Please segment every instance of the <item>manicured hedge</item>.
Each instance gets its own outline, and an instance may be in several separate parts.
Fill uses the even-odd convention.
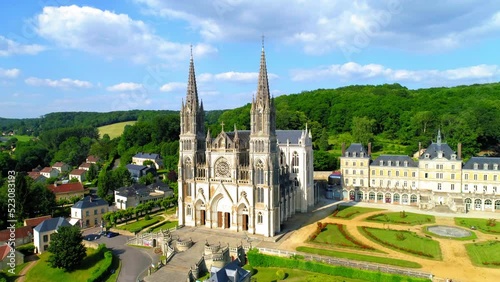
[[[107,249],[104,245],[100,244],[98,249],[99,251],[99,255],[103,255],[104,259],[102,263],[99,268],[98,268],[94,271],[93,272],[91,277],[87,279],[87,282],[91,282],[104,281],[104,279],[110,269],[111,265],[112,265],[113,255],[111,251]]]
[[[363,280],[368,281],[383,281],[394,282],[405,281],[410,282],[431,281],[426,279],[390,274],[379,272],[356,269],[340,266],[335,266],[311,261],[299,260],[267,255],[259,253],[256,249],[248,251],[247,256],[249,263],[254,267],[274,267],[293,268],[330,275]]]

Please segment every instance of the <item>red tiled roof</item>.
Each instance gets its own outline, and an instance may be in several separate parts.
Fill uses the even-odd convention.
[[[42,216],[34,218],[29,218],[24,220],[24,224],[25,226],[29,226],[33,228],[35,227],[42,222],[47,219],[50,219],[51,217],[51,215],[44,215],[46,216]]]
[[[61,167],[66,164],[63,162],[57,162],[55,163],[54,163],[52,167]]]
[[[11,247],[7,245],[2,245],[4,246],[0,246],[0,260],[2,260],[9,254]]]
[[[82,175],[86,173],[86,170],[80,169],[75,169],[73,170],[68,174],[73,175]]]
[[[33,230],[31,226],[24,226],[15,229],[15,238],[22,238],[26,237],[30,234],[33,235]],[[9,229],[5,229],[5,230],[0,231],[0,242],[4,242],[9,240],[10,236],[10,231]]]
[[[92,164],[91,163],[87,163],[86,162],[82,163],[79,167],[79,168],[83,167],[86,168],[90,168]]]
[[[50,173],[51,172],[53,168],[51,167],[47,167],[43,168],[40,172],[46,173]]]
[[[32,171],[30,172],[28,172],[28,176],[35,180],[41,175],[40,172]]]
[[[58,184],[57,186],[53,184],[48,185],[47,188],[50,190],[55,194],[65,193],[78,192],[84,192],[84,188],[82,184],[79,182],[74,182],[76,183]]]
[[[91,155],[87,157],[86,161],[90,163],[95,162],[97,162],[101,159],[93,155]]]

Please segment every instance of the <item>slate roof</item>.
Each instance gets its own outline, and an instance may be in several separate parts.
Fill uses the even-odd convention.
[[[72,208],[83,209],[91,208],[92,207],[107,206],[109,205],[108,202],[98,197],[87,196],[73,205]]]
[[[24,220],[24,224],[25,226],[29,226],[32,228],[36,227],[39,224],[45,220],[51,218],[51,215],[44,215],[46,216],[42,216],[34,218],[29,218]]]
[[[138,183],[135,183],[130,186],[126,187],[122,187],[116,190],[117,191],[116,195],[127,197],[130,197],[142,194],[143,195],[148,195],[155,190],[161,190],[165,192],[172,189],[168,186],[168,184],[161,182],[157,182],[152,184],[146,186],[146,185]]]
[[[84,192],[84,188],[82,184],[83,183],[77,182],[75,183],[58,184],[57,186],[53,184],[48,185],[47,188],[55,194],[63,193],[80,192]]]
[[[443,158],[445,158],[449,160],[451,159],[451,155],[456,153],[447,145],[449,144],[437,142],[439,143],[436,143],[432,142],[422,155],[418,158],[421,159],[427,159],[425,155],[429,155],[429,159],[433,159],[438,157],[438,152],[441,151],[443,152]],[[457,160],[460,159],[456,155]]]
[[[222,268],[212,267],[210,271],[211,273],[211,277],[205,281],[212,282],[235,282],[244,281],[246,277],[250,275],[250,272],[246,270],[239,266],[240,262],[238,258],[228,264]]]
[[[346,151],[347,157],[353,157],[354,155],[354,153],[356,153],[356,157],[361,158],[361,153],[364,153],[363,158],[369,158],[367,151],[361,143],[352,143],[347,149]],[[346,156],[345,154],[344,156]]]
[[[276,130],[277,139],[279,144],[286,144],[288,139],[291,145],[292,144],[298,144],[298,140],[302,137],[303,130]]]
[[[48,219],[37,225],[34,229],[36,231],[40,233],[45,232],[56,230],[61,226],[71,226],[71,225],[65,218],[61,217],[58,217],[54,218]]]
[[[137,153],[134,157],[136,158],[151,159],[158,159],[160,158],[159,154],[153,153],[147,153],[139,152],[141,153]]]
[[[485,170],[485,166],[483,165],[487,164],[487,166],[486,170],[495,170],[494,164],[498,165],[497,166],[497,170],[500,170],[500,158],[498,157],[472,157],[465,163],[463,169],[474,169],[474,164],[477,164],[477,170]]]
[[[30,236],[28,235],[33,235],[33,228],[30,226],[22,226],[24,227],[15,228],[15,238],[24,238]],[[5,230],[0,231],[0,242],[5,242],[9,240],[10,236],[10,231],[9,229],[5,229]]]
[[[399,160],[399,167],[404,167],[405,160],[407,163],[407,167],[418,167],[418,163],[408,156],[404,155],[382,155],[378,157],[369,165],[372,166],[389,166],[389,161],[391,162],[390,167],[394,167],[398,166],[397,163]],[[383,164],[380,163],[383,162]]]
[[[141,165],[131,164],[127,164],[126,167],[129,170],[133,170],[138,171],[143,170],[148,168],[147,166]]]
[[[237,130],[238,136],[238,137],[240,140],[240,142],[247,143],[249,143],[250,137],[250,130]],[[223,132],[231,139],[229,140],[234,141],[235,133],[236,132]]]

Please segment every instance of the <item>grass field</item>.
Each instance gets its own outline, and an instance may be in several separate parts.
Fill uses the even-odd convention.
[[[365,220],[370,221],[388,223],[394,224],[411,225],[417,225],[422,224],[435,223],[435,217],[431,215],[418,214],[414,213],[406,212],[394,212],[390,213],[384,213],[371,216]]]
[[[406,253],[425,258],[438,260],[442,260],[442,257],[439,242],[431,239],[419,236],[414,232],[395,230],[364,227],[358,227],[361,233],[371,240],[386,247]]]
[[[132,221],[132,222],[125,225],[117,226],[118,229],[125,230],[132,232],[139,231],[154,224],[159,222],[161,219],[161,217],[152,217],[150,220],[142,219],[138,221]]]
[[[313,242],[318,243],[326,244],[338,247],[343,247],[360,249],[367,250],[374,250],[370,246],[366,246],[357,240],[348,233],[345,229],[345,225],[339,224],[327,224],[325,228],[317,235],[315,239],[312,240]]]
[[[150,232],[156,232],[160,231],[160,229],[166,230],[177,226],[178,222],[179,221],[167,221],[162,224],[152,229]]]
[[[377,263],[403,267],[412,268],[421,268],[422,266],[416,262],[394,259],[386,257],[382,257],[374,256],[352,253],[342,252],[331,250],[322,249],[306,247],[305,246],[301,246],[296,248],[297,251],[314,254],[331,257],[348,259],[353,260]]]
[[[473,264],[477,266],[484,266],[489,267],[500,268],[500,241],[489,241],[487,242],[466,244],[467,252]]]
[[[256,273],[252,277],[252,281],[263,282],[283,281],[284,280],[277,280],[276,272],[281,268],[285,273],[286,277],[284,281],[290,282],[301,282],[305,281],[310,282],[323,282],[327,281],[336,282],[361,282],[366,280],[353,279],[342,277],[331,276],[319,273],[312,272],[295,269],[284,268],[268,267],[255,267]]]
[[[104,126],[98,127],[99,134],[102,139],[103,134],[107,134],[109,135],[111,139],[121,136],[126,125],[132,125],[136,123],[136,121],[129,121],[125,122],[121,122],[108,125]]]
[[[49,267],[51,266],[46,262],[51,253],[47,252],[40,255],[40,261],[26,274],[26,281],[48,282],[57,281],[71,281],[77,282],[81,281],[84,282],[91,277],[93,272],[98,268],[101,261],[105,261],[103,257],[98,255],[97,250],[88,248],[87,251],[87,256],[82,262],[81,266],[71,272],[66,272],[62,269]]]
[[[332,217],[342,218],[345,219],[351,219],[362,214],[377,211],[382,211],[383,209],[370,208],[353,206],[339,205],[337,209],[332,215]]]
[[[500,235],[500,223],[495,220],[486,219],[472,218],[455,218],[455,224],[466,228],[469,229],[473,226],[478,230],[484,233],[492,234],[496,234]],[[490,226],[493,225],[495,226]]]

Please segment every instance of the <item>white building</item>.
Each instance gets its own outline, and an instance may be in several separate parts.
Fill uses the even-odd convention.
[[[179,225],[200,226],[233,230],[268,236],[273,236],[281,231],[281,224],[297,212],[307,212],[317,201],[317,191],[313,186],[313,155],[311,135],[308,130],[275,130],[276,112],[273,99],[270,97],[264,49],[262,49],[259,78],[256,97],[252,100],[250,130],[238,130],[235,124],[233,132],[226,132],[222,123],[222,130],[214,139],[209,132],[205,132],[203,103],[199,104],[192,56],[191,58],[186,99],[181,108],[181,124],[179,166]]]
[[[174,191],[166,184],[161,182],[157,182],[146,186],[143,184],[135,183],[128,187],[122,187],[114,191],[115,201],[117,209],[126,209],[130,207],[135,207],[140,204],[158,200],[174,196]]]
[[[62,217],[58,217],[56,218],[52,218],[44,220],[43,222],[39,224],[33,229],[34,233],[34,238],[35,252],[39,254],[43,253],[43,252],[47,251],[49,245],[51,240],[52,234],[57,231],[58,228],[62,226],[72,226],[67,220]]]

